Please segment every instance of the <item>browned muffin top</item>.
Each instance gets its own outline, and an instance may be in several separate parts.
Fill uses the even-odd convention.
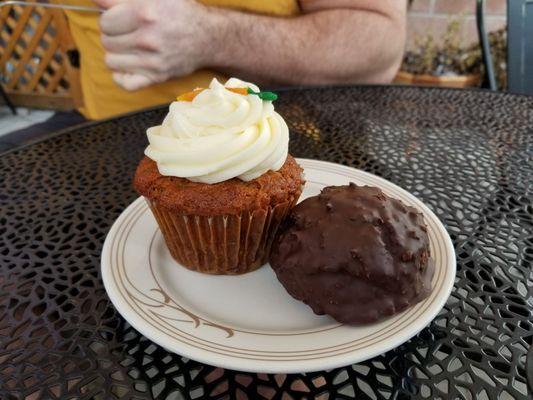
[[[164,176],[159,173],[156,163],[148,157],[144,157],[137,168],[134,180],[134,187],[142,195],[153,201],[157,202],[166,208],[180,213],[206,216],[235,214],[239,214],[246,210],[263,209],[272,204],[278,204],[286,200],[292,200],[295,196],[299,196],[304,181],[302,177],[303,170],[296,162],[292,156],[288,155],[287,159],[281,169],[277,171],[270,171],[253,180],[246,182],[236,178],[214,184],[196,183],[183,178]]]

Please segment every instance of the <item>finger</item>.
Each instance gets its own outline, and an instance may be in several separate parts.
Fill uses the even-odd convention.
[[[95,4],[101,8],[106,9],[107,9],[112,7],[120,3],[122,3],[127,1],[129,0],[93,0]]]
[[[147,55],[132,53],[120,54],[122,53],[106,53],[105,58],[105,62],[108,67],[114,71],[132,72],[141,70],[146,69],[147,65]]]
[[[126,90],[130,91],[134,91],[143,88],[152,84],[151,80],[146,76],[141,74],[135,73],[126,73],[114,72],[113,75],[113,80],[120,86]]]
[[[119,4],[105,11],[100,18],[100,28],[103,34],[110,36],[121,35],[135,31],[141,25],[141,17],[135,8],[131,3],[119,3]]]
[[[108,52],[113,53],[125,53],[132,52],[136,49],[140,47],[138,42],[136,32],[122,35],[114,36],[102,35],[101,40],[104,47]]]

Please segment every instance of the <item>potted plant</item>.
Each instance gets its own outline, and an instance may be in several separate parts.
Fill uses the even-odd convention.
[[[478,44],[467,49],[461,48],[460,26],[462,20],[456,19],[449,23],[441,44],[437,43],[432,34],[416,38],[416,50],[406,52],[401,69],[395,79],[396,83],[412,84],[433,86],[464,87],[479,86],[481,82],[481,58]]]

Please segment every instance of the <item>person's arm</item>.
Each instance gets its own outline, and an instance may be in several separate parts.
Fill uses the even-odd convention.
[[[113,71],[116,82],[128,90],[135,90],[148,85],[188,74],[200,68],[215,68],[233,75],[263,83],[294,84],[369,83],[390,82],[399,67],[404,49],[406,4],[404,0],[301,0],[303,15],[291,18],[270,17],[205,6],[193,0],[94,0],[108,10],[101,17],[102,41],[107,51],[106,62]]]
[[[215,36],[218,51],[214,52],[214,66],[233,75],[274,83],[297,84],[386,83],[393,79],[400,65],[404,51],[406,6],[404,1],[398,0],[301,0],[303,15],[295,18],[276,18],[246,14],[227,10],[212,13],[211,18],[219,34]]]

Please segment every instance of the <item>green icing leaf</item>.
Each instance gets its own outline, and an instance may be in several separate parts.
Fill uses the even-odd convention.
[[[273,101],[277,100],[278,97],[276,93],[270,92],[262,92],[260,93],[259,94],[259,98],[269,101]]]
[[[270,92],[256,92],[251,89],[252,88],[247,88],[249,94],[257,95],[260,99],[268,101],[273,101],[277,100],[278,96],[276,93]]]

